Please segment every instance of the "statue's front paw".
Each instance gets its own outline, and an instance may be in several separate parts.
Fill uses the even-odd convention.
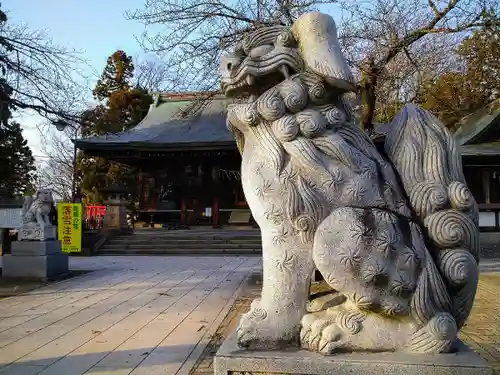
[[[242,316],[237,332],[238,345],[243,348],[250,349],[274,349],[289,346],[298,343],[299,326],[288,326],[286,318],[272,315],[269,315],[265,309],[261,308],[259,302],[252,304],[251,310]]]
[[[238,344],[241,348],[250,349],[258,348],[260,340],[256,329],[252,325],[245,324],[240,326],[237,330],[237,336]]]

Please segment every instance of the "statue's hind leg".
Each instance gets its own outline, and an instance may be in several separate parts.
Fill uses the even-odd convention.
[[[298,345],[302,317],[305,313],[308,300],[313,265],[311,255],[311,244],[303,244],[298,235],[290,236],[279,235],[279,231],[273,231],[268,228],[262,228],[263,260],[263,284],[261,298],[253,302],[250,311],[242,316],[237,332],[239,345],[244,347],[257,349],[272,348],[293,344]]]
[[[344,293],[348,300],[342,305],[305,316],[302,322],[301,342],[303,347],[328,354],[337,350],[402,351],[433,353],[448,351],[456,335],[456,325],[453,318],[446,309],[439,308],[430,301],[423,303],[429,308],[421,311],[425,316],[415,319],[414,310],[421,308],[414,303],[424,291],[431,291],[438,277],[433,261],[425,257],[425,248],[419,253],[420,234],[409,224],[398,222],[391,213],[378,212],[374,209],[342,208],[335,211],[324,220],[316,232],[313,248],[313,260],[330,286]],[[375,218],[376,227],[369,227]]]
[[[344,304],[313,314],[306,315],[302,321],[301,342],[303,347],[328,354],[336,350],[399,350],[417,328],[409,314],[409,299],[412,287],[410,283],[401,287],[399,291],[391,292],[389,286],[397,273],[394,266],[395,255],[384,245],[382,238],[397,245],[397,236],[393,236],[394,228],[387,216],[388,223],[383,223],[383,216],[379,218],[376,226],[370,227],[370,217],[373,213],[361,208],[340,208],[333,212],[321,223],[316,232],[313,248],[313,261],[331,287],[345,294],[348,300]]]

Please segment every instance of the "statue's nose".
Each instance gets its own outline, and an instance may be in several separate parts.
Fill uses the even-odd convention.
[[[241,62],[241,57],[236,56],[232,55],[225,55],[227,56],[222,56],[220,62],[220,70],[222,78],[230,78],[234,75],[238,68]]]

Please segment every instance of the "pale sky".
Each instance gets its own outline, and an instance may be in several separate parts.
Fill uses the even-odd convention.
[[[131,56],[135,56],[143,52],[135,37],[140,35],[143,31],[143,26],[138,22],[126,20],[124,16],[125,11],[142,7],[143,0],[1,0],[2,7],[8,14],[9,22],[17,24],[25,23],[30,30],[43,29],[51,37],[56,44],[62,45],[82,51],[85,59],[88,60],[89,67],[84,67],[85,75],[97,78],[105,65],[107,57],[117,49],[121,49]],[[35,126],[41,120],[34,116],[24,116],[20,121],[25,129],[24,134],[36,156],[41,155],[39,133]],[[88,93],[90,97],[94,81],[88,84]]]

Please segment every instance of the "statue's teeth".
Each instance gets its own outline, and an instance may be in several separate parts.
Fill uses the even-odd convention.
[[[246,78],[246,82],[249,86],[253,85],[254,81],[254,77],[251,75],[247,75]]]

